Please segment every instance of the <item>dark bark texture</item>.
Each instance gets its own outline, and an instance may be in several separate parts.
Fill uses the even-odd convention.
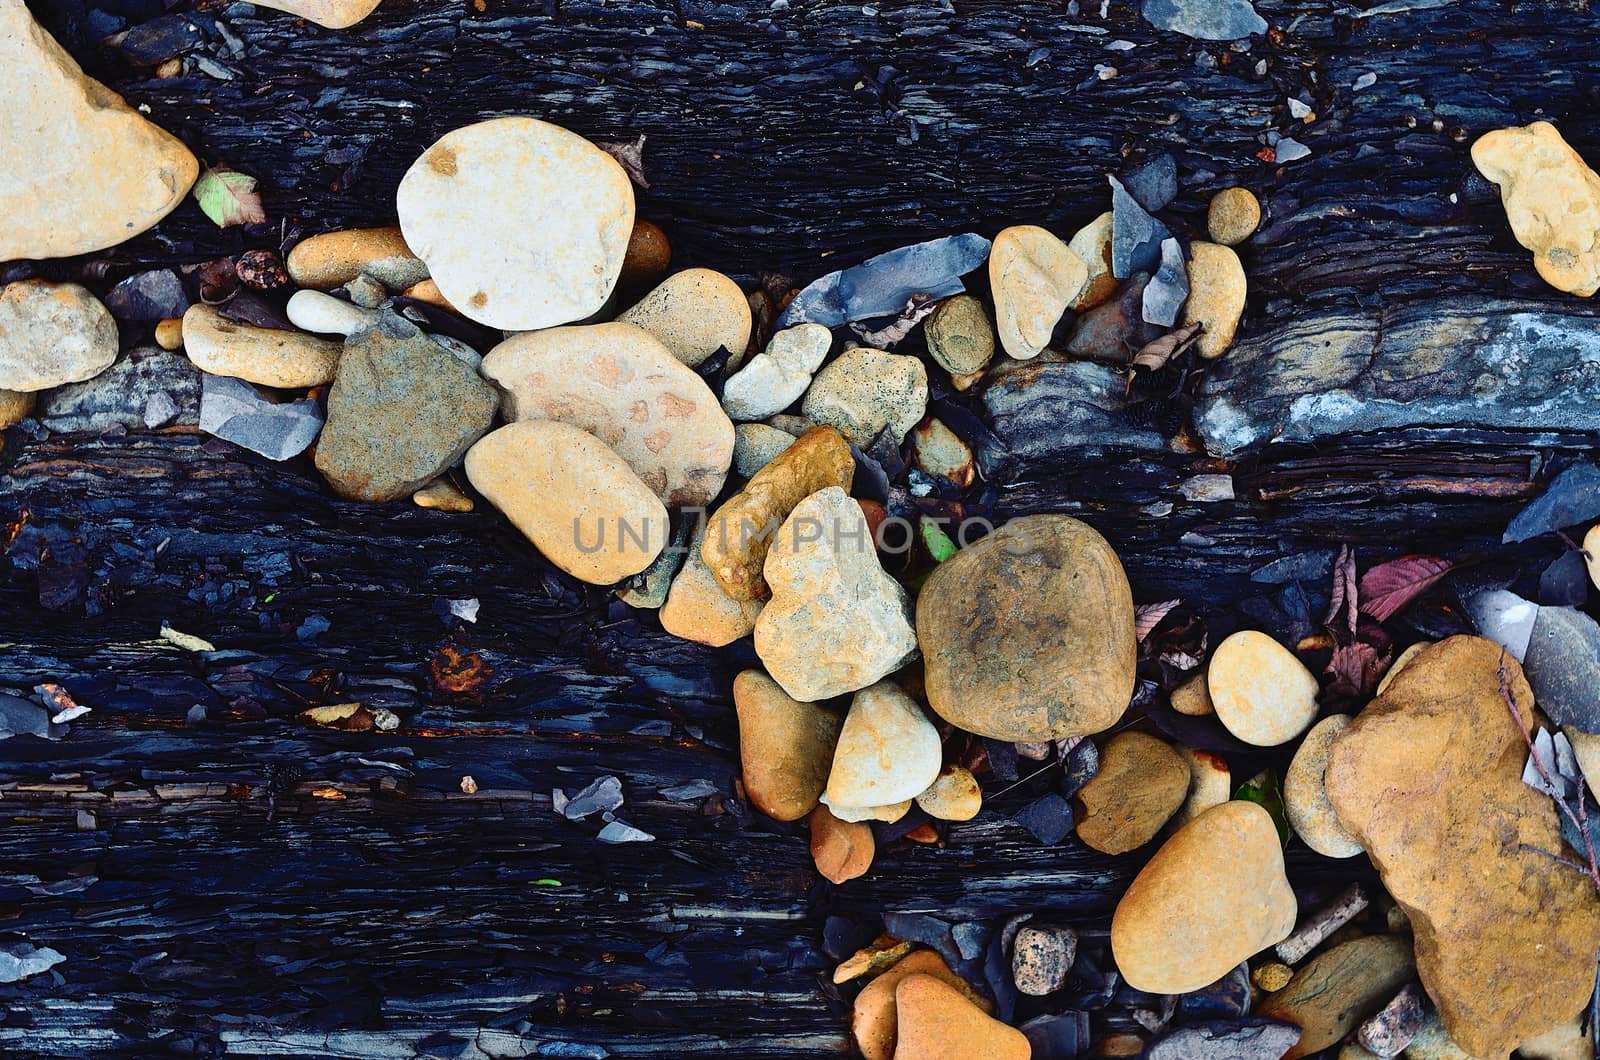
[[[917,910],[961,919],[1045,910],[1089,930],[1102,926],[1140,859],[1099,857],[1073,841],[1045,848],[1008,819],[1035,795],[991,780],[986,814],[948,831],[946,846],[887,849],[869,877],[833,888],[813,872],[802,827],[770,824],[733,800],[738,741],[728,687],[750,652],[702,649],[555,573],[492,510],[460,515],[334,500],[304,458],[279,466],[185,429],[8,440],[0,503],[7,563],[0,585],[0,684],[21,692],[53,680],[95,709],[63,741],[0,741],[0,930],[65,954],[55,973],[0,987],[0,1052],[17,1057],[274,1055],[360,1058],[557,1055],[550,1043],[599,1045],[615,1056],[815,1056],[848,1052],[844,1015],[817,947],[826,915]],[[529,112],[605,142],[647,137],[641,214],[667,227],[681,263],[798,280],[925,237],[1028,221],[1069,232],[1109,206],[1105,175],[1162,150],[1176,156],[1184,189],[1170,216],[1201,236],[1209,193],[1239,183],[1261,195],[1265,227],[1241,250],[1253,291],[1237,350],[1205,382],[1198,411],[1212,454],[1180,452],[1127,424],[1108,373],[1048,362],[1025,367],[972,400],[991,432],[981,451],[997,515],[1069,511],[1095,524],[1122,553],[1140,603],[1180,596],[1226,624],[1259,613],[1255,569],[1286,556],[1350,542],[1370,557],[1414,550],[1461,557],[1489,549],[1516,508],[1600,430],[1585,304],[1541,285],[1466,150],[1487,129],[1547,117],[1590,159],[1600,157],[1596,14],[1587,4],[1396,1],[1370,13],[1332,0],[1258,5],[1272,32],[1237,48],[1155,31],[1131,5],[1000,0],[745,3],[390,0],[356,29],[333,33],[249,4],[181,4],[207,39],[185,76],[160,81],[99,45],[82,0],[38,0],[34,9],[85,64],[203,155],[260,177],[271,216],[307,231],[393,222],[393,189],[410,161],[443,131],[488,116]],[[157,229],[108,254],[117,268],[196,261],[278,241],[278,231],[217,230],[189,202]],[[651,844],[607,846],[552,811],[550,794],[608,773],[624,780],[622,819],[657,836]],[[1485,346],[1516,348],[1529,317],[1552,336],[1489,412],[1465,412]],[[306,706],[351,701],[395,710],[404,722],[394,734],[326,732],[296,720]],[[1393,407],[1368,421],[1297,411],[1295,398],[1329,391]],[[1361,872],[1298,852],[1290,858],[1296,882],[1318,887]],[[1270,129],[1299,138],[1314,154],[1282,167],[1258,157]],[[659,790],[702,778],[723,797],[674,803]],[[160,639],[163,622],[219,646],[202,656]],[[476,624],[441,619],[442,600],[478,598]],[[1286,97],[1311,100],[1315,121],[1291,119]]]

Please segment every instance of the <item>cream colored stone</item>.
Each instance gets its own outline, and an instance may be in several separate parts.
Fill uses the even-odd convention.
[[[753,476],[796,441],[794,435],[762,423],[740,423],[735,425],[735,439],[733,459],[734,470],[742,477],[747,479]]]
[[[1256,231],[1261,219],[1261,208],[1257,197],[1247,189],[1240,187],[1231,187],[1218,192],[1209,205],[1207,218],[1208,232],[1215,243],[1232,247],[1249,238]]]
[[[1424,649],[1435,643],[1431,641],[1420,641],[1404,649],[1394,660],[1377,686],[1373,697],[1382,695],[1396,676]]]
[[[915,465],[930,476],[946,479],[962,490],[971,486],[976,479],[976,466],[972,451],[963,439],[937,418],[925,417],[911,432],[912,458]]]
[[[378,7],[380,0],[251,0],[259,6],[281,11],[310,21],[329,29],[344,29],[359,23]]]
[[[1121,284],[1112,271],[1113,213],[1107,210],[1078,231],[1068,243],[1068,247],[1086,263],[1088,272],[1083,288],[1067,307],[1073,311],[1082,312],[1102,304],[1114,297]]]
[[[1541,121],[1521,127],[1513,127],[1487,132],[1471,146],[1472,161],[1485,178],[1499,185],[1509,224],[1518,241],[1534,254],[1534,265],[1540,276],[1557,289],[1587,297],[1600,287],[1600,178],[1566,142],[1553,124]]]
[[[851,806],[842,804],[834,805],[824,792],[819,801],[839,820],[849,822],[881,821],[887,823],[899,821],[911,808],[913,801],[908,799],[899,802],[873,806]]]
[[[1211,700],[1205,673],[1202,671],[1175,688],[1170,695],[1170,705],[1179,713],[1191,716],[1204,716],[1213,714],[1215,709]]]
[[[1284,776],[1283,789],[1286,816],[1295,834],[1313,850],[1329,858],[1347,858],[1363,852],[1360,843],[1340,823],[1326,794],[1325,777],[1329,749],[1333,741],[1348,728],[1352,720],[1350,715],[1331,715],[1321,720],[1307,733]]]
[[[1314,675],[1296,657],[1266,633],[1245,630],[1231,634],[1214,652],[1207,674],[1208,689],[1219,719],[1232,734],[1249,744],[1268,747],[1284,744],[1306,730],[1316,716],[1319,685]]]
[[[829,807],[861,807],[889,805],[918,797],[940,776],[941,746],[937,729],[919,704],[892,682],[882,681],[856,692],[837,740],[826,788]]]
[[[631,183],[619,163],[575,133],[533,118],[507,116],[459,128],[443,136],[410,167],[398,187],[396,206],[406,243],[425,262],[442,295],[463,314],[488,326],[514,330],[546,328],[586,318],[604,306],[616,283],[634,223],[634,198]]]
[[[473,511],[475,506],[473,499],[457,487],[447,478],[439,478],[413,493],[412,500],[418,507],[454,513],[465,513]]]
[[[634,324],[655,336],[684,364],[694,368],[722,348],[741,358],[748,344],[753,324],[752,315],[746,296],[736,283],[724,274],[706,268],[693,268],[671,275],[635,305],[618,316],[619,321]]]
[[[779,821],[795,821],[813,812],[826,785],[842,723],[840,716],[828,707],[795,701],[762,671],[752,669],[741,672],[732,685],[739,726],[739,745],[744,789],[751,802],[763,813]]]
[[[1057,321],[1083,290],[1090,274],[1086,261],[1050,232],[1037,226],[1025,225],[1004,229],[994,239],[989,260],[989,278],[996,309],[996,328],[1003,350],[1015,359],[1029,359],[1038,355],[1049,342]]]
[[[1194,347],[1201,357],[1212,359],[1222,356],[1232,344],[1246,303],[1247,279],[1236,253],[1227,246],[1195,240],[1190,247],[1189,278],[1190,292],[1184,308],[1183,324],[1199,323],[1204,327]]]
[[[803,396],[810,385],[813,375],[822,364],[832,344],[832,333],[820,324],[806,323],[780,332],[772,337],[765,350],[751,359],[744,367],[725,381],[723,392],[723,408],[734,421],[756,421],[781,412]]]
[[[240,378],[259,385],[289,389],[307,388],[332,382],[343,348],[342,344],[299,332],[254,326],[229,319],[212,307],[198,303],[190,307],[183,319],[184,350],[191,362],[207,373]]]
[[[649,333],[630,323],[611,323],[554,328],[516,335],[495,346],[483,360],[481,373],[503,390],[502,411],[509,421],[554,420],[575,425],[595,435],[621,455],[648,486],[670,507],[706,505],[720,492],[733,458],[734,428],[705,382]]]
[[[982,808],[982,792],[978,782],[971,772],[963,766],[950,765],[944,767],[933,783],[915,799],[916,804],[932,817],[950,821],[967,821],[975,817]]]
[[[929,394],[925,367],[920,359],[861,346],[843,353],[816,374],[801,406],[805,416],[816,424],[833,426],[860,447],[869,446],[876,436],[887,427],[898,444],[925,414]]]
[[[36,392],[22,392],[7,390],[0,390],[0,429],[12,427],[33,413],[36,403]]]
[[[198,175],[198,161],[179,140],[146,120],[118,95],[84,74],[79,66],[33,18],[22,0],[0,0],[0,143],[7,159],[0,167],[0,260],[66,257],[110,248],[154,226],[183,201]]]
[[[526,421],[504,425],[477,442],[467,454],[464,468],[474,488],[506,516],[554,565],[592,584],[609,585],[647,568],[665,546],[671,532],[666,509],[621,457],[596,438],[569,424],[547,421]]]
[[[1178,746],[1177,750],[1189,769],[1190,779],[1184,802],[1170,822],[1172,827],[1180,827],[1214,806],[1230,801],[1232,789],[1230,768],[1226,760],[1215,753]]]
[[[666,601],[658,615],[664,629],[675,636],[714,647],[722,647],[751,634],[764,605],[762,600],[734,601],[719,585],[705,564],[701,554],[705,525],[698,520],[681,568],[673,579]]]
[[[285,311],[291,323],[308,332],[348,336],[373,325],[377,317],[376,311],[358,306],[317,290],[302,289],[289,298]]]
[[[116,324],[108,310],[87,289],[75,284],[27,280],[11,283],[0,290],[0,388],[22,392],[33,392],[92,378],[112,366],[120,346]]]

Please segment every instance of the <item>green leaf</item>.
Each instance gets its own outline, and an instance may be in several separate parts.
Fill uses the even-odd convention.
[[[1271,770],[1265,770],[1238,787],[1233,796],[1235,800],[1252,802],[1262,806],[1271,816],[1278,831],[1281,843],[1287,847],[1291,832],[1287,819],[1282,792],[1276,773]]]
[[[206,169],[194,186],[193,194],[205,215],[221,227],[264,222],[266,217],[255,178],[223,166]]]
[[[562,887],[561,881],[551,878],[542,878],[534,881],[534,886],[557,887]]]
[[[942,563],[956,554],[958,547],[942,529],[934,521],[923,519],[921,523],[923,541],[935,563]]]

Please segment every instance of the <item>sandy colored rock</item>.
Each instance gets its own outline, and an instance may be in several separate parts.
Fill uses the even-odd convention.
[[[636,219],[625,251],[619,282],[630,286],[656,282],[667,272],[671,261],[671,246],[669,238],[660,226],[647,220]]]
[[[483,360],[481,372],[504,392],[502,410],[508,421],[551,420],[572,424],[598,437],[619,454],[667,506],[674,507],[706,505],[720,492],[733,458],[734,428],[705,382],[651,335],[633,324],[611,323],[554,328],[516,335],[495,346]]]
[[[1455,1041],[1471,1054],[1506,1056],[1519,1042],[1575,1015],[1589,998],[1600,941],[1600,900],[1586,877],[1537,852],[1563,850],[1557,813],[1551,801],[1520,781],[1528,751],[1499,690],[1502,656],[1510,692],[1523,711],[1532,711],[1533,698],[1520,667],[1493,642],[1460,635],[1442,641],[1420,653],[1332,745],[1326,775],[1327,793],[1342,823],[1363,846],[1413,927],[1418,973]],[[1539,983],[1538,990],[1506,989],[1504,983]]]
[[[847,441],[832,427],[816,427],[804,434],[752,477],[743,490],[719,507],[708,522],[701,555],[721,588],[734,600],[761,599],[770,593],[763,567],[773,540],[795,506],[810,495],[833,485],[847,490],[853,479],[854,463]]]
[[[161,320],[155,328],[155,338],[158,346],[165,350],[173,351],[182,347],[183,343],[181,318]]]
[[[1409,941],[1397,936],[1369,936],[1334,945],[1299,968],[1288,984],[1257,1006],[1256,1015],[1300,1026],[1302,1032],[1299,1042],[1285,1054],[1283,1060],[1295,1060],[1331,1047],[1384,1005],[1415,974]]]
[[[916,606],[917,638],[924,656],[926,694],[931,707],[950,723],[981,736],[1011,741],[1037,741],[1093,734],[1109,728],[1121,717],[1133,693],[1137,650],[1131,592],[1120,561],[1105,539],[1085,523],[1062,515],[1037,515],[1014,519],[938,566],[926,581]]]
[[[1121,854],[1150,842],[1184,802],[1189,787],[1190,771],[1182,756],[1168,744],[1144,732],[1126,731],[1113,736],[1100,750],[1099,772],[1076,795],[1083,811],[1077,815],[1077,835],[1087,846],[1104,853]]]
[[[1295,971],[1287,965],[1277,962],[1268,962],[1258,966],[1251,974],[1251,980],[1260,991],[1270,994],[1280,990],[1292,980]]]
[[[453,513],[465,513],[473,511],[475,506],[473,499],[457,487],[447,478],[439,478],[415,491],[412,496],[413,503],[422,508]]]
[[[931,785],[914,800],[929,816],[948,821],[967,821],[977,816],[982,806],[982,794],[980,785],[972,773],[963,766],[946,765]]]
[[[1069,305],[1078,297],[1090,276],[1086,261],[1050,232],[1035,225],[1006,227],[994,239],[989,260],[989,280],[996,308],[996,328],[1003,350],[1014,359],[1029,359],[1038,355],[1049,342],[1054,328]]]
[[[1218,192],[1210,202],[1207,217],[1208,234],[1215,243],[1225,246],[1234,246],[1249,238],[1258,228],[1261,218],[1260,204],[1256,196],[1247,189],[1240,187],[1231,187]]]
[[[1027,1038],[1019,1031],[991,1017],[965,997],[961,991],[933,975],[919,973],[905,977],[896,987],[897,1031],[894,1060],[948,1060],[952,1057],[982,1057],[986,1060],[1030,1060],[1031,1048]]]
[[[1213,983],[1244,960],[1287,937],[1295,925],[1298,905],[1285,875],[1281,844],[1271,816],[1259,804],[1231,801],[1206,811],[1172,835],[1145,865],[1118,904],[1112,921],[1111,944],[1116,965],[1131,986],[1151,993],[1176,994],[1197,990]]]
[[[1194,347],[1201,357],[1212,359],[1222,356],[1232,344],[1246,303],[1247,283],[1245,272],[1236,253],[1227,246],[1195,240],[1191,245],[1188,278],[1191,291],[1184,307],[1184,325],[1199,323],[1204,328]]]
[[[1362,852],[1361,844],[1340,823],[1327,796],[1324,782],[1328,753],[1333,741],[1348,728],[1352,720],[1350,715],[1331,715],[1321,720],[1307,733],[1284,776],[1283,789],[1286,816],[1295,834],[1313,850],[1326,857],[1346,859]]]
[[[1572,1019],[1522,1043],[1517,1054],[1524,1060],[1594,1060],[1593,1040],[1583,1027],[1580,1019]]]
[[[1234,736],[1252,745],[1270,747],[1289,742],[1305,730],[1316,716],[1319,685],[1314,675],[1288,650],[1264,632],[1246,630],[1233,633],[1216,648],[1207,671],[1208,690],[1219,719]]]
[[[896,990],[902,981],[913,975],[931,976],[943,982],[985,1013],[993,1011],[991,1005],[975,993],[969,985],[952,971],[938,953],[924,949],[910,952],[872,980],[858,996],[852,1010],[851,1032],[865,1060],[890,1060],[895,1054],[898,1028]]]
[[[819,805],[809,814],[810,850],[819,873],[837,885],[863,875],[869,870],[875,855],[875,841],[870,824],[840,821],[824,806]]]
[[[995,333],[983,303],[971,294],[958,294],[941,302],[924,324],[927,347],[934,360],[954,376],[970,375],[983,369],[992,358],[995,347]]]
[[[1074,234],[1067,246],[1087,264],[1087,278],[1081,291],[1069,304],[1068,308],[1076,312],[1082,312],[1100,305],[1114,297],[1121,283],[1112,272],[1113,214],[1107,210]]]
[[[359,23],[378,7],[380,0],[254,0],[260,6],[288,13],[308,20],[330,29],[344,29]]]
[[[761,671],[753,669],[742,671],[733,682],[733,695],[739,723],[739,744],[745,792],[757,809],[778,821],[794,821],[813,812],[826,785],[843,719],[834,711],[820,705],[795,701]]]
[[[1511,127],[1486,133],[1473,144],[1470,156],[1481,174],[1499,186],[1510,227],[1518,242],[1533,253],[1535,267],[1540,276],[1557,289],[1587,297],[1600,287],[1600,176],[1569,146],[1554,125],[1541,121],[1521,127]]]
[[[658,617],[666,631],[681,638],[714,647],[722,647],[750,635],[764,606],[764,601],[735,601],[726,594],[711,575],[701,556],[704,525],[697,520],[681,567],[673,577],[667,596]]]
[[[724,274],[706,268],[693,268],[671,275],[633,306],[618,316],[618,321],[637,325],[657,338],[683,363],[692,369],[723,348],[740,357],[748,344],[753,323],[749,302],[738,284]]]
[[[1595,794],[1600,787],[1600,735],[1584,733],[1569,725],[1562,728],[1563,733],[1567,736],[1580,769],[1584,775],[1591,794]],[[1600,799],[1600,793],[1595,796]]]
[[[723,392],[723,408],[734,421],[755,421],[781,412],[803,396],[831,347],[832,333],[819,324],[806,323],[780,332],[773,336],[766,348],[725,381]]]
[[[862,978],[871,979],[887,969],[912,951],[913,943],[897,939],[885,933],[880,935],[869,945],[858,950],[834,969],[832,980],[836,985]]]
[[[187,311],[183,319],[184,351],[189,358],[202,372],[239,378],[258,385],[297,390],[332,382],[344,345],[300,332],[250,325],[227,318],[211,306],[196,304]]]
[[[1183,804],[1172,818],[1171,825],[1180,827],[1212,807],[1230,801],[1232,789],[1230,767],[1225,759],[1215,753],[1179,746],[1177,750],[1189,771],[1189,781]]]
[[[340,230],[311,236],[296,244],[288,253],[285,264],[290,277],[298,287],[324,291],[330,291],[352,281],[366,271],[382,282],[386,277],[396,280],[413,277],[409,283],[401,284],[393,289],[404,290],[427,278],[427,267],[411,250],[397,226],[376,228]]]
[[[806,393],[802,407],[803,414],[816,424],[836,427],[844,436],[861,447],[867,447],[887,427],[898,444],[925,414],[929,394],[925,367],[920,359],[865,347],[848,350],[818,372]]]
[[[940,774],[941,747],[937,729],[915,701],[892,682],[883,681],[856,692],[839,734],[826,787],[829,806],[880,806],[912,799],[924,792]]]
[[[0,131],[0,138],[10,161],[0,171],[0,261],[67,257],[113,247],[152,227],[183,201],[198,175],[198,161],[179,140],[146,120],[118,95],[83,73],[80,67],[33,18],[22,0],[0,0]]]
[[[10,283],[0,290],[0,388],[29,393],[92,378],[112,366],[120,349],[116,321],[102,303],[84,287],[68,283],[57,284],[41,280],[27,280]]]
[[[733,458],[733,466],[736,473],[748,480],[796,441],[795,436],[762,423],[737,423],[735,427],[735,440]]]
[[[930,416],[923,419],[910,434],[912,463],[930,476],[945,479],[962,489],[971,486],[976,477],[976,466],[972,451],[965,441],[940,420]]]
[[[549,421],[525,421],[506,425],[479,440],[466,455],[465,469],[472,486],[509,519],[553,564],[576,577],[594,584],[609,585],[647,568],[665,546],[671,532],[666,509],[621,457],[597,439],[575,426]]]
[[[1377,686],[1374,695],[1375,697],[1383,694],[1394,679],[1420,652],[1435,643],[1431,641],[1420,641],[1404,649],[1394,660]]]
[[[1191,716],[1203,716],[1213,714],[1215,709],[1211,699],[1205,673],[1201,671],[1171,691],[1170,702],[1173,709],[1179,713]]]
[[[36,404],[37,392],[21,392],[9,390],[0,390],[0,429],[10,428],[33,413]]]
[[[532,118],[506,116],[455,129],[439,139],[408,169],[397,190],[396,207],[406,242],[425,263],[443,296],[462,313],[484,325],[511,330],[541,329],[582,319],[602,308],[617,282],[634,222],[633,186],[621,166],[602,150],[566,129]]]
[[[819,491],[797,504],[776,535],[765,561],[764,575],[773,597],[756,621],[753,646],[772,677],[793,697],[810,702],[866,688],[913,658],[917,648],[905,589],[882,568],[862,509],[843,489],[835,486]],[[920,787],[898,796],[843,804],[865,805],[914,797],[934,778],[930,774]]]

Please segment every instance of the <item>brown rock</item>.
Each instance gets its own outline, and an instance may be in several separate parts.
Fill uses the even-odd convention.
[[[1600,178],[1566,142],[1554,125],[1541,121],[1522,127],[1513,127],[1487,132],[1471,146],[1472,161],[1485,178],[1499,185],[1510,226],[1519,243],[1534,253],[1534,265],[1540,276],[1557,289],[1587,297],[1600,288]]]
[[[745,791],[758,810],[779,821],[799,820],[815,809],[826,784],[843,719],[830,708],[794,700],[761,671],[752,669],[741,672],[732,684],[739,725],[739,743]]]
[[[162,349],[170,351],[177,350],[183,345],[182,326],[182,318],[173,318],[159,321],[155,330],[155,338],[157,343]]]
[[[384,282],[415,276],[409,283],[397,284],[394,289],[404,290],[426,278],[427,268],[411,250],[398,227],[341,230],[315,235],[303,240],[290,250],[286,260],[289,276],[298,287],[327,291],[351,282],[365,271]]]
[[[1190,678],[1171,692],[1170,703],[1175,711],[1190,716],[1203,716],[1213,714],[1215,709],[1211,699],[1205,673],[1201,672]]]
[[[636,218],[623,259],[619,282],[630,286],[654,283],[667,273],[671,261],[671,247],[669,238],[661,227],[650,221]]]
[[[1553,802],[1520,781],[1528,752],[1500,692],[1500,666],[1520,710],[1530,713],[1534,700],[1519,665],[1489,640],[1462,636],[1447,639],[1421,652],[1332,745],[1326,775],[1326,790],[1342,824],[1363,844],[1388,890],[1412,921],[1419,974],[1455,1041],[1471,1054],[1505,1056],[1521,1041],[1575,1015],[1589,998],[1600,941],[1600,901],[1587,878],[1540,853],[1564,851]],[[1506,984],[1537,982],[1538,990],[1510,988]]]
[[[1077,826],[1078,838],[1091,848],[1109,854],[1121,854],[1148,843],[1183,804],[1190,783],[1190,772],[1181,755],[1166,743],[1145,733],[1127,730],[1112,737],[1101,749],[1099,771],[1077,794],[1082,809]]]
[[[836,985],[860,978],[873,978],[911,952],[913,943],[897,939],[887,934],[880,934],[871,944],[858,950],[835,968],[832,979]]]
[[[1167,330],[1145,322],[1142,317],[1143,293],[1150,280],[1149,274],[1140,272],[1130,277],[1111,298],[1082,314],[1074,324],[1068,339],[1066,352],[1084,358],[1114,362],[1122,360]]]
[[[1369,1016],[1378,1011],[1414,975],[1411,947],[1405,939],[1394,936],[1368,936],[1334,946],[1301,967],[1287,985],[1263,1001],[1255,1014],[1299,1026],[1303,1030],[1299,1042],[1284,1055],[1284,1060],[1297,1060],[1335,1044]]]
[[[1030,1060],[1032,1046],[1021,1032],[993,1018],[968,1000],[959,990],[933,975],[918,974],[905,977],[896,988],[897,1036],[893,1060],[947,1060],[951,1057],[982,1057],[986,1060]]]
[[[770,595],[763,571],[766,557],[776,533],[795,506],[811,494],[833,485],[849,489],[855,466],[846,440],[832,427],[814,427],[758,471],[740,492],[728,500],[710,518],[702,547],[702,558],[723,590],[734,600],[755,600]]]
[[[1420,652],[1435,643],[1431,641],[1420,641],[1404,649],[1394,660],[1377,686],[1374,696],[1380,696],[1385,692],[1392,681]]]
[[[1251,802],[1232,801],[1208,810],[1176,832],[1145,865],[1118,904],[1112,921],[1111,944],[1115,962],[1130,986],[1152,993],[1181,994],[1210,985],[1249,957],[1287,937],[1294,927],[1298,905],[1285,875],[1283,857],[1276,827],[1266,810]]]
[[[1088,267],[1088,277],[1081,292],[1069,305],[1069,309],[1081,313],[1099,306],[1115,296],[1119,283],[1112,270],[1112,235],[1113,213],[1106,211],[1076,233],[1068,243],[1069,248],[1085,261]]]
[[[1207,219],[1208,231],[1213,241],[1224,246],[1234,246],[1249,238],[1259,226],[1261,218],[1261,208],[1256,196],[1247,189],[1240,187],[1231,187],[1223,190],[1213,197],[1209,206]]]
[[[866,874],[875,855],[875,842],[871,826],[865,823],[847,822],[838,819],[824,806],[818,806],[809,814],[810,850],[819,873],[836,885]]]
[[[924,654],[927,698],[933,709],[952,724],[985,737],[1016,741],[1057,739],[1100,732],[1118,721],[1132,696],[1137,650],[1130,588],[1118,558],[1104,538],[1086,524],[1062,515],[1038,515],[1015,519],[938,566],[925,584],[917,605],[917,637]]]
[[[897,1039],[897,1014],[896,991],[901,982],[914,975],[930,976],[942,982],[985,1014],[992,1011],[992,1006],[976,994],[968,984],[952,971],[938,953],[931,950],[914,950],[876,977],[858,996],[852,1012],[851,1031],[865,1060],[888,1060],[895,1055]]]

